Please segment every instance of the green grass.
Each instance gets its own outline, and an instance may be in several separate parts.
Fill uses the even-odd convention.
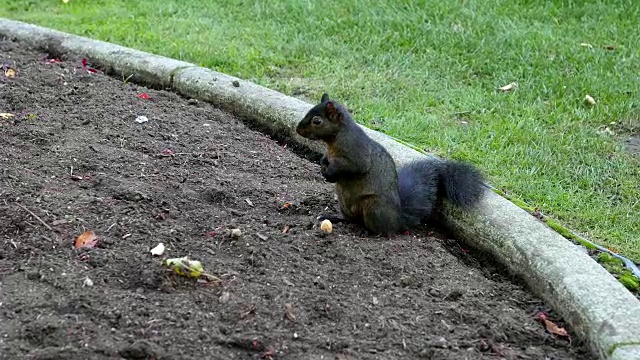
[[[0,15],[192,62],[253,81],[289,94],[302,94],[315,102],[325,90],[348,105],[360,122],[443,156],[473,161],[489,175],[490,182],[600,243],[640,261],[640,161],[622,148],[621,137],[640,132],[640,39],[638,35],[640,4],[637,0],[590,1],[476,0],[457,1],[347,0],[336,2],[316,2],[299,0],[245,1],[71,0],[67,5],[59,1],[0,0]],[[516,92],[501,93],[496,88],[514,81],[520,83]],[[591,108],[582,103],[587,93],[599,102]],[[598,133],[602,126],[609,126],[620,137]],[[614,50],[604,49],[604,45],[616,45]]]

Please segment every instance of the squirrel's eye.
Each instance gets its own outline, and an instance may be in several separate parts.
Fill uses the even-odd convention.
[[[312,123],[315,125],[320,125],[322,123],[322,119],[319,117],[317,116],[312,118]]]

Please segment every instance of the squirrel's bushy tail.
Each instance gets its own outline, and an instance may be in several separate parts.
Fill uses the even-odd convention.
[[[479,201],[484,191],[483,178],[482,173],[470,164],[455,161],[434,159],[426,159],[410,163],[398,169],[398,185],[402,211],[403,223],[406,228],[415,227],[431,215],[438,201],[444,198],[456,205],[466,208],[473,205]]]

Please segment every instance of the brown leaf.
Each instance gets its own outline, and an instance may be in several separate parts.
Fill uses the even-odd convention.
[[[297,321],[296,320],[296,316],[295,316],[292,304],[288,303],[286,304],[285,305],[285,317],[289,320],[293,322]]]
[[[539,208],[535,208],[532,214],[535,217],[543,221],[544,217]]]
[[[5,69],[5,76],[9,78],[12,78],[16,76],[16,71],[14,69],[10,68],[9,67],[6,71]]]
[[[560,336],[565,337],[569,337],[569,335],[567,331],[563,328],[559,327],[553,322],[547,319],[543,319],[544,323],[547,330],[551,333]]]
[[[85,232],[76,238],[74,243],[74,247],[77,248],[91,248],[95,247],[96,244],[98,240],[97,241],[97,236],[91,231],[85,231]]]

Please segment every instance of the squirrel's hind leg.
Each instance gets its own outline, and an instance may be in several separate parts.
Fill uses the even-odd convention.
[[[400,210],[399,206],[395,207],[388,203],[383,205],[379,204],[371,204],[370,206],[366,206],[363,215],[364,224],[366,229],[374,233],[386,236],[393,235],[401,230]]]

